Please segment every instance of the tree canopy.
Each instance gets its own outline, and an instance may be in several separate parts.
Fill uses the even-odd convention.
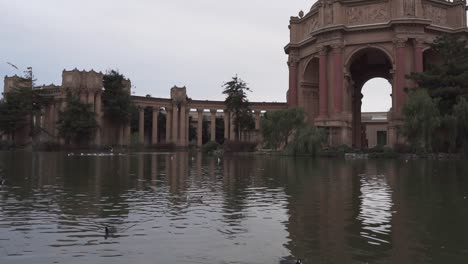
[[[284,149],[288,154],[299,155],[316,155],[321,148],[325,138],[324,132],[320,129],[306,123],[304,109],[297,108],[267,113],[265,117],[262,118],[261,125],[261,130],[263,138],[267,146],[277,149]]]
[[[227,82],[223,85],[224,88],[223,93],[226,97],[225,102],[226,108],[229,112],[233,114],[233,119],[234,129],[237,137],[235,138],[239,139],[241,131],[248,129],[253,129],[255,125],[254,121],[247,97],[247,91],[252,91],[245,82],[236,75],[231,81]]]
[[[288,144],[289,139],[293,133],[295,131],[304,125],[305,114],[303,110],[298,108],[281,111],[269,112],[261,121],[261,132],[263,137],[266,144],[271,147],[277,149]]]
[[[43,108],[49,103],[49,99],[39,94],[37,90],[33,90],[27,86],[22,88],[13,88],[12,90],[5,94],[3,99],[0,103],[0,129],[3,133],[10,134],[14,134],[15,131],[28,125],[32,124],[32,116],[40,113]]]
[[[444,35],[437,38],[430,46],[431,50],[441,61],[441,63],[436,63],[428,64],[424,72],[420,73],[413,73],[408,77],[417,82],[418,86],[426,89],[431,97],[439,99],[438,103],[441,114],[443,115],[452,113],[453,107],[457,102],[457,97],[468,95],[468,53],[467,42],[454,35]]]
[[[82,103],[78,96],[68,93],[66,100],[66,107],[63,112],[59,112],[59,119],[57,123],[57,126],[60,136],[64,138],[67,144],[73,143],[80,144],[89,143],[93,138],[98,127],[96,119],[96,115],[89,104]]]
[[[127,124],[130,122],[132,114],[132,104],[130,92],[125,87],[125,77],[117,71],[112,70],[107,72],[104,76],[103,81],[104,91],[102,95],[102,98],[104,114],[110,121],[116,124]]]
[[[419,92],[409,97],[404,114],[405,118],[403,130],[409,140],[413,145],[426,150],[430,150],[433,144],[437,151],[449,151],[451,152],[459,150],[462,145],[466,146],[465,119],[464,115],[468,115],[468,109],[466,106],[466,99],[468,95],[468,54],[467,41],[455,35],[441,35],[430,45],[430,51],[436,59],[435,61],[428,61],[423,73],[413,73],[407,77],[416,82],[420,88],[426,91],[426,94]]]
[[[435,130],[439,127],[441,120],[439,110],[437,106],[437,100],[434,100],[430,97],[425,89],[417,89],[410,93],[407,103],[403,106],[402,113],[405,120],[402,127],[402,132],[417,151],[430,152],[432,149],[432,142]]]

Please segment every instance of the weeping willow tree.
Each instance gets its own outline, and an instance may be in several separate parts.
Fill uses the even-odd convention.
[[[323,130],[314,126],[306,124],[299,128],[294,135],[293,140],[289,143],[285,149],[285,153],[292,155],[310,155],[315,157],[322,148],[322,145],[326,139],[325,134]]]
[[[437,106],[438,102],[438,99],[433,100],[425,89],[417,89],[409,94],[408,100],[402,110],[404,120],[401,131],[413,147],[416,152],[432,152],[432,145],[434,137],[434,133],[441,123],[441,119],[439,110]]]
[[[277,149],[283,149],[287,155],[310,155],[315,156],[321,149],[325,138],[325,134],[323,130],[315,127],[305,122],[306,115],[302,109],[286,109],[288,110],[277,111],[269,113],[261,120],[261,130],[263,138],[267,146]]]

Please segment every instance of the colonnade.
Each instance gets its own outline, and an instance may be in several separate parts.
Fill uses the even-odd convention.
[[[59,138],[58,132],[57,123],[59,119],[59,113],[66,108],[66,101],[65,94],[57,97],[53,97],[52,101],[45,107],[44,111],[41,116],[35,116],[35,122],[38,122],[40,126],[46,131],[53,140]],[[102,130],[103,124],[102,101],[102,90],[88,90],[86,91],[82,91],[78,94],[81,102],[89,104],[91,106],[91,110],[96,113],[96,119],[98,126],[98,130],[95,134],[94,143],[96,145],[102,145]],[[126,136],[122,135],[121,140]],[[64,141],[61,138],[60,141]]]
[[[209,116],[209,124],[210,141],[216,141],[216,120],[218,116],[222,116],[224,123],[224,138],[230,140],[235,140],[236,134],[234,130],[233,115],[229,111],[213,108],[192,108],[187,104],[173,104],[170,106],[145,106],[139,106],[139,115],[138,140],[140,144],[145,144],[145,126],[144,122],[145,118],[145,109],[148,108],[152,109],[151,131],[150,144],[167,143],[174,143],[176,146],[185,147],[189,145],[189,140],[190,116],[196,117],[197,146],[202,146],[203,142],[203,122],[206,116]],[[166,114],[166,128],[164,141],[159,135],[158,118],[162,107]],[[259,130],[260,126],[261,110],[255,110],[253,113],[255,120],[255,130]]]

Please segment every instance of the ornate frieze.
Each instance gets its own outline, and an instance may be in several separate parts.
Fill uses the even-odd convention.
[[[415,0],[404,0],[404,15],[407,16],[415,16]]]
[[[305,37],[317,29],[319,25],[318,20],[318,15],[315,15],[311,17],[305,23],[303,27],[303,36]]]
[[[432,20],[432,23],[438,25],[447,26],[447,10],[444,8],[430,4],[431,3],[423,3],[423,5],[424,17],[428,19]]]
[[[333,9],[333,2],[330,0],[326,0],[326,2],[324,8],[324,21],[325,25],[328,25],[333,23],[333,18],[334,14]]]
[[[377,3],[379,4],[374,4],[348,7],[346,11],[347,19],[349,25],[362,24],[367,24],[383,22],[389,20],[389,9],[387,3]]]

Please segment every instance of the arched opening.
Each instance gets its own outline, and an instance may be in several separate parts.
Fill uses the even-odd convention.
[[[319,114],[319,58],[312,58],[305,69],[303,81],[301,82],[302,92],[302,97],[305,103],[304,106],[304,110],[308,117],[308,119],[311,123]]]
[[[363,100],[364,96],[363,91],[366,91],[366,101],[370,100],[375,107],[384,111],[381,112],[389,111],[388,107],[393,105],[392,99],[388,99],[392,89],[387,87],[390,85],[392,77],[392,60],[384,51],[376,48],[366,48],[354,54],[349,62],[349,70],[352,80],[350,104],[352,115],[352,143],[353,147],[360,148],[374,147],[376,143],[369,145],[369,141],[366,124],[371,124],[378,119],[379,127],[379,135],[376,133],[375,137],[380,139],[380,144],[386,145],[388,141],[387,138],[387,128],[388,124],[387,115],[383,113],[377,114],[363,114]],[[369,81],[369,88],[366,86]],[[362,89],[366,84],[365,90]],[[379,108],[382,106],[386,108]],[[375,135],[368,135],[373,137]],[[373,90],[370,92],[367,90]],[[367,110],[367,104],[365,109]]]
[[[389,81],[383,78],[378,77],[368,80],[363,86],[361,92],[362,96],[361,117],[361,123],[365,134],[363,137],[363,146],[369,148],[373,148],[377,146],[384,146],[388,144],[388,133],[387,129],[388,125],[388,113],[391,109],[392,105],[392,86]]]
[[[392,104],[392,86],[387,79],[377,77],[369,80],[363,85],[361,93],[363,94],[362,105],[361,109],[363,113],[366,112],[387,112],[391,110]]]

